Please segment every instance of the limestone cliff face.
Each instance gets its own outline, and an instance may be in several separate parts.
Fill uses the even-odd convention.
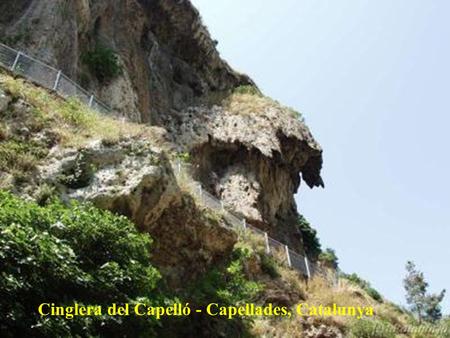
[[[234,111],[234,107],[222,106],[192,108],[168,123],[169,134],[182,150],[191,152],[195,176],[208,190],[245,217],[252,224],[269,232],[271,236],[302,252],[302,236],[296,226],[298,214],[294,196],[300,186],[301,178],[311,187],[323,186],[320,171],[322,163],[322,151],[306,126],[282,107],[266,98],[244,94],[252,107],[255,102],[265,102],[253,113],[243,114],[244,104],[239,105],[240,110]]]
[[[196,278],[213,264],[230,254],[238,237],[221,219],[208,216],[208,212],[200,208],[190,195],[181,190],[172,170],[172,165],[161,150],[152,146],[148,141],[136,139],[128,139],[112,145],[105,145],[98,141],[85,146],[81,151],[56,147],[39,170],[39,182],[55,186],[63,199],[89,200],[100,208],[110,210],[130,218],[141,231],[150,233],[155,242],[152,251],[152,261],[164,275],[166,282],[173,287],[180,287],[186,282]]]
[[[40,58],[81,82],[111,106],[132,120],[161,126],[166,129],[174,151],[191,153],[195,176],[209,191],[222,199],[256,226],[266,230],[274,237],[298,250],[302,251],[302,237],[295,225],[298,214],[293,196],[297,191],[302,180],[310,187],[323,186],[320,172],[322,165],[322,150],[303,121],[288,109],[258,94],[233,95],[233,90],[239,86],[254,85],[250,78],[234,71],[217,53],[216,44],[201,21],[200,15],[189,1],[169,0],[73,0],[5,0],[0,3],[0,11],[9,13],[0,17],[0,35],[16,47]],[[116,51],[123,70],[118,77],[106,83],[99,83],[82,61],[82,55],[99,44]]]
[[[199,14],[189,1],[169,0],[100,0],[96,1],[80,0],[5,0],[0,3],[0,11],[9,15],[2,15],[0,19],[0,35],[4,40],[62,70],[71,77],[76,78],[116,109],[132,119],[155,124],[160,123],[162,115],[170,114],[172,110],[179,110],[194,103],[200,98],[211,92],[220,91],[251,82],[250,78],[235,72],[221,59],[207,30],[202,24]],[[83,54],[98,44],[113,49],[117,54],[123,69],[122,75],[107,84],[100,84],[89,73],[81,60]]]

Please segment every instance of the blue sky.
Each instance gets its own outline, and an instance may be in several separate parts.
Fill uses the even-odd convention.
[[[303,184],[297,196],[298,209],[318,230],[323,245],[336,249],[343,270],[357,273],[368,280],[388,298],[399,303],[404,303],[403,280],[406,260],[413,260],[425,274],[432,290],[449,289],[444,304],[445,313],[450,314],[450,56],[450,20],[450,2],[445,0],[379,0],[375,1],[355,0],[270,0],[222,1],[194,0],[214,38],[218,40],[220,53],[233,67],[250,75],[266,94],[302,112],[313,133],[324,149],[323,177],[327,188],[310,190]]]

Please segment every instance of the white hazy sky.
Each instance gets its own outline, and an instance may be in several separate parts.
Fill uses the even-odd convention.
[[[214,38],[218,40],[220,53],[233,67],[250,75],[266,94],[302,112],[313,133],[324,149],[323,177],[327,188],[310,190],[303,184],[297,197],[298,210],[317,228],[323,245],[336,249],[343,271],[357,273],[368,280],[387,297],[399,303],[404,303],[403,279],[406,260],[413,260],[426,275],[432,292],[450,288],[450,22],[450,1],[444,0],[279,0],[226,0],[222,1],[194,0]],[[445,313],[450,314],[450,289],[444,304]]]

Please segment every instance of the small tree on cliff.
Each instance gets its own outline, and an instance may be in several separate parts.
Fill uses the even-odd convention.
[[[417,270],[415,264],[409,260],[406,265],[407,275],[404,280],[404,285],[406,292],[406,298],[407,302],[410,306],[412,311],[417,314],[419,321],[425,320],[432,322],[438,321],[442,316],[440,305],[445,295],[446,290],[442,290],[439,294],[427,294],[428,284],[425,280],[423,273]]]
[[[320,242],[318,237],[317,232],[306,219],[303,215],[299,215],[297,223],[300,231],[302,235],[305,248],[305,252],[310,259],[317,260],[322,251]]]

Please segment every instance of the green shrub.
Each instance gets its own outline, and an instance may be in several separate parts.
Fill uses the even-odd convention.
[[[55,195],[55,188],[45,183],[38,186],[34,196],[35,199],[37,204],[41,206],[44,206],[50,202]]]
[[[89,160],[82,150],[77,156],[71,165],[68,165],[60,175],[58,178],[59,182],[73,189],[77,189],[87,187],[93,179],[96,169],[96,168]]]
[[[154,320],[147,317],[75,317],[71,320],[55,317],[41,317],[37,310],[40,303],[54,303],[58,306],[71,306],[75,303],[87,305],[100,305],[104,307],[113,303],[131,303],[141,298],[150,304],[160,298],[154,289],[160,277],[158,271],[149,264],[149,246],[151,241],[148,235],[139,234],[131,223],[125,218],[97,209],[90,205],[73,203],[69,208],[58,202],[53,202],[44,207],[22,200],[0,190],[0,276],[0,337],[83,336],[137,336],[143,333],[150,335],[155,324]]]
[[[383,301],[383,299],[381,295],[377,290],[372,287],[369,287],[365,289],[365,290],[370,297],[376,301],[382,303]]]
[[[0,171],[10,171],[13,169],[23,172],[29,172],[34,169],[38,161],[46,156],[48,152],[48,149],[37,142],[33,141],[25,141],[14,139],[10,139],[0,143]]]
[[[303,242],[307,256],[312,259],[316,260],[322,251],[320,241],[317,235],[317,232],[306,219],[303,215],[299,215],[297,223],[299,230],[301,233],[303,238]]]
[[[246,246],[236,246],[232,254],[231,260],[227,264],[216,266],[209,270],[199,279],[183,290],[179,296],[183,303],[189,302],[191,307],[200,308],[204,308],[211,303],[217,303],[221,306],[238,306],[247,303],[254,303],[257,299],[263,287],[262,284],[251,280],[245,275],[245,263],[255,254],[253,250]],[[162,332],[159,332],[161,337],[179,337],[190,336],[189,333],[193,336],[198,336],[202,332],[201,336],[242,337],[251,337],[246,331],[252,319],[251,317],[236,317],[232,319],[226,319],[222,317],[215,317],[207,315],[204,310],[204,313],[198,314],[194,313],[189,317],[169,317],[163,318],[162,325]]]
[[[94,112],[91,111],[85,106],[76,98],[69,98],[62,104],[60,112],[63,119],[68,123],[76,127],[88,127],[92,125],[95,121]]]
[[[277,264],[273,258],[272,257],[265,254],[261,254],[263,255],[260,255],[261,259],[261,267],[262,271],[270,276],[270,277],[275,278],[279,277],[280,275],[277,268]]]
[[[350,325],[349,334],[349,338],[396,338],[396,331],[394,326],[386,322],[370,319],[360,319],[355,321]]]
[[[82,55],[82,61],[96,77],[99,81],[105,83],[121,74],[122,69],[117,56],[115,52],[111,49],[103,46],[98,43],[93,50],[87,52]]]
[[[352,283],[359,286],[361,289],[365,290],[368,295],[373,299],[378,302],[382,303],[383,299],[381,295],[377,290],[373,288],[369,282],[365,280],[360,277],[355,273],[351,273],[353,274],[342,274],[342,278],[346,279]]]
[[[319,254],[319,260],[325,264],[327,266],[336,269],[338,266],[338,258],[334,250],[330,248],[327,248],[326,250]]]
[[[368,282],[360,277],[355,273],[351,273],[353,274],[343,274],[342,277],[364,289],[368,288],[370,286],[369,282]]]
[[[192,159],[191,160],[191,156],[189,152],[181,152],[176,154],[178,155],[176,156],[181,162],[186,163],[190,163]]]
[[[196,302],[203,303],[218,302],[223,305],[236,305],[253,301],[262,289],[261,284],[250,280],[244,275],[244,262],[253,254],[251,249],[244,247],[238,247],[233,252],[233,258],[229,264],[224,268],[214,268],[208,272],[202,280],[197,283],[188,293],[192,295]]]
[[[251,95],[262,96],[261,92],[259,90],[256,86],[248,85],[242,85],[235,88],[234,87],[233,93],[240,94],[247,94]]]

